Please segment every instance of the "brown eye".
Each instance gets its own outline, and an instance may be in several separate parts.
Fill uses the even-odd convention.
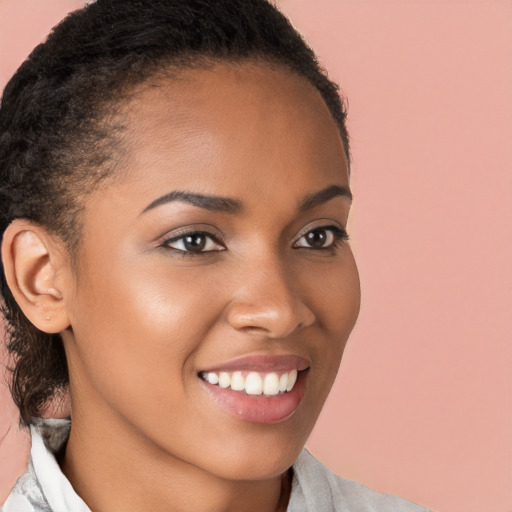
[[[190,235],[183,237],[182,241],[184,248],[188,251],[195,251],[199,252],[204,250],[207,242],[207,238],[201,234],[193,234],[195,235]]]
[[[325,230],[317,230],[309,232],[306,236],[305,234],[305,239],[308,245],[313,248],[321,248],[327,245],[331,245],[334,238],[333,234]]]
[[[349,239],[345,231],[336,226],[330,226],[328,227],[323,227],[314,229],[308,232],[298,239],[294,246],[295,247],[314,249],[325,249],[336,246],[338,240],[345,239]]]
[[[215,251],[223,251],[225,248],[209,234],[201,232],[194,232],[192,233],[188,233],[166,241],[162,245],[179,251],[193,253],[201,253]]]

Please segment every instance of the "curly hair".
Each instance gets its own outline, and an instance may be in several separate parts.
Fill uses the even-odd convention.
[[[1,234],[15,218],[24,218],[43,226],[60,237],[72,256],[80,243],[80,213],[84,197],[113,172],[118,136],[123,129],[115,120],[116,109],[135,87],[162,73],[174,76],[183,69],[213,66],[218,62],[239,62],[254,60],[282,67],[308,80],[318,90],[337,124],[348,159],[349,143],[345,124],[346,110],[337,87],[320,66],[313,52],[286,18],[267,0],[98,0],[72,13],[53,30],[44,43],[36,47],[4,89],[0,111],[0,230]],[[23,314],[7,285],[2,267],[1,283],[8,349],[14,356],[11,391],[20,412],[21,421],[28,424],[43,411],[46,402],[69,385],[68,367],[60,335],[41,332]]]

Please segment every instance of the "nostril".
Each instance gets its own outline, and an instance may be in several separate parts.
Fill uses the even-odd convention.
[[[275,288],[273,293],[260,293],[257,297],[253,294],[250,299],[231,301],[226,311],[226,317],[229,324],[235,329],[248,334],[262,335],[274,339],[282,339],[299,329],[303,329],[315,322],[315,315],[300,298],[289,292],[285,293]]]
[[[264,336],[265,338],[277,340],[279,339],[283,339],[290,335],[294,332],[306,326],[305,322],[302,321],[294,325],[290,322],[277,323],[276,321],[272,322],[255,321],[246,325],[236,327],[236,329],[248,335],[260,336]]]

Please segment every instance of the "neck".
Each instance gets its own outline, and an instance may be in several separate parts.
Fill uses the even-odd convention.
[[[156,446],[148,439],[136,432],[119,417],[110,417],[110,422],[99,421],[97,415],[83,414],[73,408],[73,422],[70,436],[62,461],[62,469],[77,492],[94,512],[119,512],[128,510],[174,512],[197,510],[208,512],[233,512],[243,510],[248,512],[269,511],[286,511],[291,487],[291,470],[277,477],[264,480],[227,480],[177,458]]]

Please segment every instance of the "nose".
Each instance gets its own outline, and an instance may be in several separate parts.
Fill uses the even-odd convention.
[[[314,314],[303,298],[291,284],[295,280],[292,275],[288,275],[280,262],[275,262],[267,264],[260,261],[256,264],[248,265],[240,277],[240,285],[234,298],[229,305],[227,315],[228,322],[234,329],[251,334],[259,335],[273,339],[281,339],[285,338],[297,330],[312,325],[316,319]]]

